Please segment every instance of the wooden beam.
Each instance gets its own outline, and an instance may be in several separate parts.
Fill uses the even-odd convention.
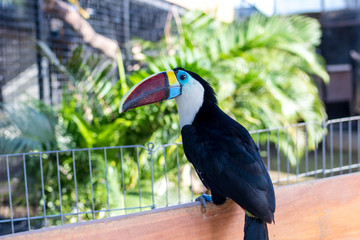
[[[243,239],[244,211],[229,199],[223,206],[208,205],[206,214],[202,210],[202,206],[197,202],[173,207],[158,209],[146,212],[111,218],[61,226],[7,236],[7,239],[15,240],[24,239],[84,239],[88,240],[113,239],[176,239]],[[360,235],[360,222],[359,218],[360,210],[360,173],[357,173],[276,188],[277,206],[275,217],[276,225],[268,225],[270,239],[285,239],[289,240],[302,239],[358,239]]]

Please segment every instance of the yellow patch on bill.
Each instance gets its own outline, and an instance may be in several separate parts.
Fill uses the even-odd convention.
[[[174,72],[172,71],[166,71],[166,73],[168,77],[169,85],[173,85],[177,83],[177,80]]]

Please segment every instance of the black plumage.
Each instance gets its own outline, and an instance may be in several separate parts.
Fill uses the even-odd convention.
[[[264,240],[268,239],[267,223],[274,222],[275,200],[273,185],[265,166],[260,156],[258,148],[247,130],[241,125],[224,113],[218,106],[216,96],[211,86],[197,74],[180,68],[155,74],[143,80],[133,87],[123,98],[120,103],[119,111],[123,112],[133,108],[160,101],[175,98],[177,104],[185,155],[192,164],[204,185],[211,190],[213,202],[218,205],[225,202],[227,198],[231,198],[246,211],[244,230],[246,240]],[[200,198],[200,201],[211,198],[207,197]]]
[[[192,163],[204,185],[211,190],[214,204],[221,204],[225,202],[226,198],[230,198],[251,214],[256,217],[255,221],[258,221],[266,226],[265,222],[270,223],[274,221],[275,203],[275,198],[273,186],[271,180],[264,164],[260,156],[258,147],[254,142],[249,133],[243,126],[224,113],[218,106],[215,94],[211,86],[197,74],[177,67],[174,72],[180,69],[187,72],[203,86],[204,90],[204,101],[196,115],[192,124],[184,126],[181,131],[183,142],[184,151],[187,158]],[[250,221],[246,224],[251,227]]]

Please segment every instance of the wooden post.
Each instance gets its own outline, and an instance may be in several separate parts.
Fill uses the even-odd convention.
[[[138,240],[161,239],[222,239],[243,239],[244,211],[232,201],[228,200],[223,206],[208,205],[206,214],[203,211],[202,206],[198,202],[123,216],[72,224],[17,234],[6,237],[11,240],[26,239],[30,240],[41,239],[84,239],[88,240],[113,239],[134,239]],[[268,225],[270,239],[304,240],[319,239],[360,239],[360,173],[346,175],[276,188],[277,208],[275,214],[276,225]]]

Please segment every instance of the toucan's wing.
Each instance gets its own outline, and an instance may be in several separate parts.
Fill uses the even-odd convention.
[[[222,196],[231,198],[247,211],[259,218],[267,222],[273,221],[273,214],[275,210],[275,197],[272,183],[264,164],[259,154],[258,149],[246,129],[236,122],[232,120],[230,125],[225,124],[219,127],[200,126],[187,125],[182,128],[182,134],[185,154],[189,160],[194,166],[200,177],[206,186]]]

